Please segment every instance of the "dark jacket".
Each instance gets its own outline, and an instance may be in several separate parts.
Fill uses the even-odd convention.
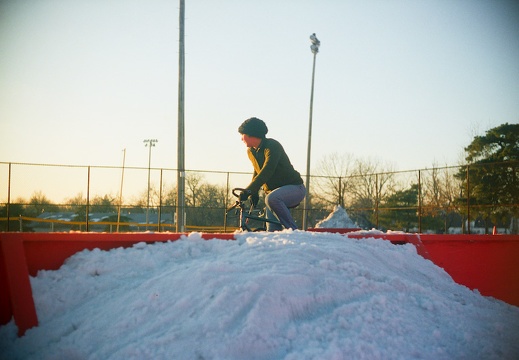
[[[268,138],[264,138],[257,149],[251,148],[247,148],[247,154],[253,165],[254,171],[252,182],[246,187],[253,193],[257,193],[262,186],[266,193],[285,185],[299,185],[303,183],[300,173],[295,170],[290,161],[281,144],[276,140]]]

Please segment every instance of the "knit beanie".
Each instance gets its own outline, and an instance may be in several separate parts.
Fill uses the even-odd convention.
[[[263,120],[253,117],[246,120],[242,123],[238,129],[239,134],[245,134],[253,137],[260,138],[264,138],[268,131],[268,129]]]

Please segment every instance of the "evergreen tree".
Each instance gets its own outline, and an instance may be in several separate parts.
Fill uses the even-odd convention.
[[[497,127],[488,130],[484,136],[476,136],[469,146],[465,148],[468,165],[460,170],[458,176],[463,182],[464,194],[463,201],[469,202],[476,216],[484,217],[487,233],[491,220],[494,225],[512,220],[512,232],[517,233],[517,220],[519,213],[519,124],[510,124],[506,123]]]
[[[381,222],[385,228],[393,230],[399,230],[409,232],[413,227],[417,227],[418,221],[417,211],[418,197],[418,184],[412,184],[409,189],[397,191],[393,194],[389,196],[382,207],[390,211],[384,212],[381,211]]]

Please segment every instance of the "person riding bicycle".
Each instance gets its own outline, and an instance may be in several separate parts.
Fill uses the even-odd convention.
[[[267,223],[267,231],[275,231],[282,230],[282,226],[287,229],[297,229],[297,226],[291,214],[289,209],[298,205],[305,198],[306,190],[299,172],[295,170],[281,144],[276,140],[266,137],[268,129],[263,120],[253,117],[244,121],[237,130],[242,136],[242,141],[247,145],[247,154],[253,166],[254,171],[251,183],[240,194],[240,200],[245,202],[250,196],[253,206],[257,205],[259,197],[258,192],[262,186],[266,195],[265,199],[266,209],[266,219],[272,219],[277,218],[282,225]]]

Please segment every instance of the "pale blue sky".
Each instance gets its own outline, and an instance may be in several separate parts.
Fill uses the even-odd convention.
[[[186,168],[200,170],[251,171],[237,128],[247,117],[256,116],[266,120],[270,136],[281,141],[297,169],[305,174],[312,61],[308,36],[315,31],[322,44],[317,56],[312,141],[312,169],[325,156],[337,151],[390,163],[400,170],[457,164],[476,130],[481,132],[506,122],[519,123],[519,1],[414,1],[201,0],[186,0],[186,113]],[[127,148],[126,165],[147,167],[148,153],[142,140],[156,137],[159,141],[152,155],[152,167],[177,168],[178,1],[152,0],[0,0],[0,161],[93,165],[121,165],[123,148]]]

